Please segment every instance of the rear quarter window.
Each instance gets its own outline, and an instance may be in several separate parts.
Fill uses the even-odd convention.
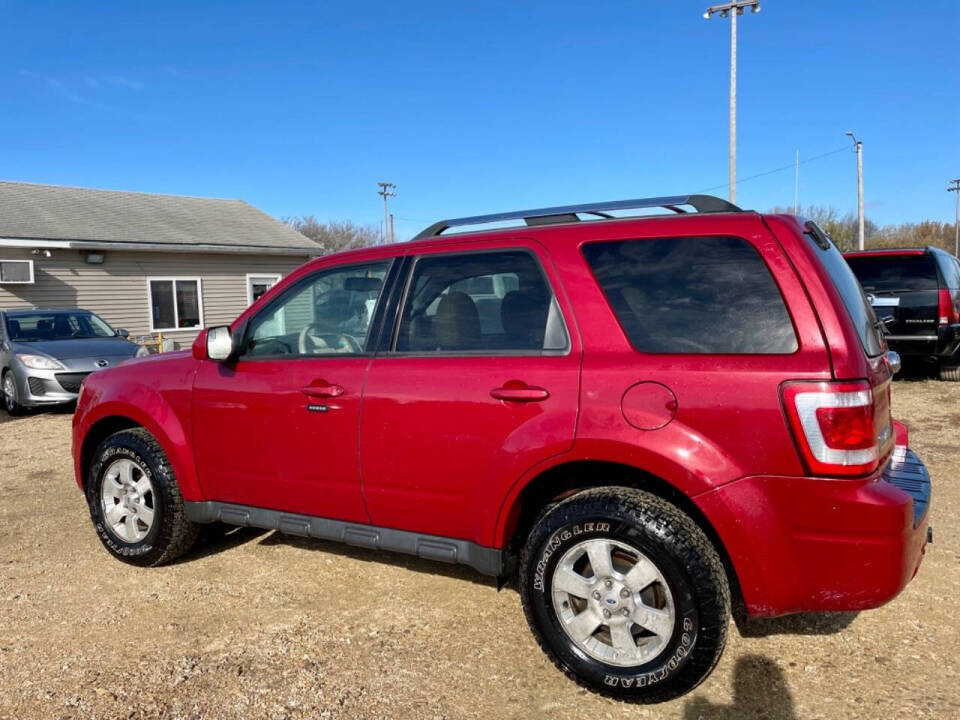
[[[944,284],[944,286],[954,290],[960,288],[960,263],[955,256],[944,253],[936,253],[935,257],[937,258]]]
[[[796,334],[779,290],[762,258],[747,241],[736,237],[681,237],[588,243],[583,248],[583,253],[626,335],[636,350],[652,353],[718,354],[790,354],[798,349]]]
[[[808,227],[813,227],[817,234],[808,231],[805,236],[833,282],[839,293],[846,310],[854,325],[863,347],[868,356],[873,357],[883,353],[883,345],[877,321],[873,311],[856,276],[848,263],[827,235],[812,223],[808,223]]]

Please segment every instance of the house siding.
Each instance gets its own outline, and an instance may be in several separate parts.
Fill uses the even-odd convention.
[[[74,250],[53,250],[50,258],[32,255],[29,249],[0,248],[0,259],[33,259],[35,280],[34,284],[0,284],[0,310],[20,308],[82,308],[95,312],[115,327],[128,329],[133,336],[150,335],[150,313],[147,277],[200,277],[204,328],[231,323],[248,305],[246,274],[286,275],[309,259],[307,255],[299,256],[258,255],[242,253],[183,253],[106,251],[103,265],[86,264],[83,254]],[[198,333],[197,329],[164,331],[164,337],[173,339],[178,347],[187,347]]]

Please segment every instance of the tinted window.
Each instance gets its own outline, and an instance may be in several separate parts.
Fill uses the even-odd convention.
[[[657,353],[693,353],[782,354],[796,351],[798,344],[790,318],[778,289],[762,259],[748,242],[735,237],[697,237],[693,238],[668,238],[589,243],[583,251],[631,344],[639,351]]]
[[[316,356],[364,352],[374,310],[389,266],[388,262],[322,271],[293,286],[260,311],[250,323],[244,354],[248,356],[300,355]]]
[[[960,288],[960,264],[955,256],[945,253],[935,253],[938,262],[945,287],[953,289]]]
[[[567,347],[567,337],[556,301],[536,260],[528,253],[521,251],[498,252],[420,257],[415,265],[401,319],[396,345],[398,352],[492,352],[562,350]]]
[[[821,235],[821,241],[825,243],[825,248],[821,246],[811,234],[807,233],[806,237],[823,264],[840,294],[849,316],[853,322],[865,351],[871,357],[882,353],[883,347],[877,320],[856,277],[848,264],[832,242],[825,235]]]
[[[892,293],[938,289],[938,278],[935,260],[930,254],[917,255],[869,256],[848,256],[847,261],[865,291],[869,293]]]

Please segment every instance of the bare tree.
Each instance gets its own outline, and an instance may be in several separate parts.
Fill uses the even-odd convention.
[[[858,223],[857,216],[853,213],[842,214],[834,207],[813,205],[801,209],[799,215],[815,222],[826,231],[838,248],[844,252],[857,249]],[[870,247],[890,247],[911,244],[907,238],[911,233],[905,230],[897,235],[893,226],[880,227],[869,218],[865,218],[865,240]],[[793,214],[792,208],[779,206],[773,208],[770,212]],[[909,223],[901,228],[913,228],[918,227]]]
[[[321,222],[311,215],[284,219],[285,224],[309,238],[322,247],[325,254],[346,250],[376,245],[379,241],[379,230],[374,226],[366,226],[357,224],[351,221],[335,221]]]

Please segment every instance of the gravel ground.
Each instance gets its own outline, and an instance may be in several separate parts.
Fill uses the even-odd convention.
[[[183,561],[168,567],[143,571],[112,560],[96,539],[71,471],[68,413],[46,413],[13,420],[0,413],[0,718],[592,718],[928,718],[960,717],[958,602],[960,596],[959,445],[960,385],[916,380],[895,385],[895,413],[911,427],[911,442],[933,474],[935,539],[915,581],[886,607],[856,615],[798,617],[752,623],[732,633],[725,655],[711,677],[688,697],[655,707],[627,705],[593,695],[565,679],[540,652],[526,626],[515,589],[498,592],[490,580],[465,569],[248,530],[210,531]]]

